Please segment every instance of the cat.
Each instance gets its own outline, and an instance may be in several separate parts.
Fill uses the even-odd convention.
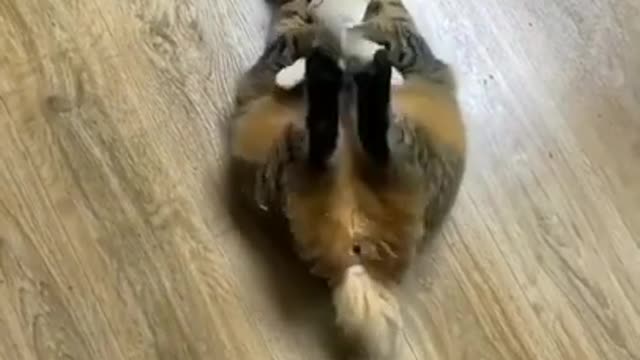
[[[310,0],[308,11],[318,28],[314,46],[330,50],[336,58],[341,68],[345,69],[354,67],[360,64],[371,62],[376,52],[384,47],[364,37],[357,27],[363,19],[369,4],[371,0],[350,0],[346,2],[342,0]],[[276,84],[283,89],[292,89],[299,85],[304,79],[306,64],[306,58],[299,58],[290,66],[284,68],[276,76]],[[403,79],[397,69],[392,67],[392,84],[401,86]]]
[[[292,244],[300,258],[307,262],[313,274],[326,280],[332,291],[337,321],[345,336],[374,359],[394,358],[402,328],[401,308],[395,295],[395,289],[425,242],[434,237],[455,202],[465,172],[466,156],[466,133],[456,96],[455,81],[449,66],[435,57],[401,0],[372,0],[359,30],[367,38],[386,47],[376,53],[373,61],[349,78],[329,55],[313,45],[317,27],[307,12],[307,0],[276,0],[273,32],[262,55],[239,81],[230,137],[232,163],[241,164],[245,173],[234,183],[259,209],[284,219],[292,236]],[[305,81],[300,91],[286,91],[273,84],[277,72],[303,56],[308,60]],[[392,86],[390,82],[393,66],[401,72],[405,80],[401,86]]]

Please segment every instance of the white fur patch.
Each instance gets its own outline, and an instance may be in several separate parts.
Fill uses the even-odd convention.
[[[285,90],[290,90],[294,88],[304,81],[306,69],[306,60],[303,58],[298,60],[291,65],[280,70],[276,75],[275,82],[278,87]],[[392,86],[400,86],[404,84],[404,78],[400,71],[393,66],[392,71],[391,82]],[[342,60],[339,67],[344,68],[344,63]]]
[[[334,301],[337,317],[336,322],[345,332],[347,336],[354,337],[363,342],[370,356],[376,359],[392,359],[398,348],[402,323],[402,319],[399,307],[393,294],[386,288],[372,279],[361,265],[355,265],[346,270],[344,280],[334,291]]]
[[[291,65],[280,70],[276,75],[275,81],[277,86],[281,88],[286,90],[290,90],[294,88],[304,80],[306,71],[306,59],[300,58]]]
[[[394,86],[400,86],[404,84],[404,78],[400,71],[397,68],[393,67],[392,70],[391,81],[391,85]]]

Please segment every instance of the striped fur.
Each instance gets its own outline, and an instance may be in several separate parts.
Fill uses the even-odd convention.
[[[369,67],[358,71],[350,85],[338,93],[332,83],[339,76],[314,48],[314,39],[318,30],[306,11],[307,0],[278,0],[275,16],[275,30],[263,54],[239,83],[236,112],[232,124],[231,145],[234,162],[243,164],[248,171],[241,180],[251,179],[245,192],[264,210],[280,215],[286,220],[293,237],[293,243],[302,259],[309,262],[313,273],[326,279],[335,290],[334,297],[340,325],[376,356],[391,356],[401,323],[392,288],[401,280],[423,242],[433,237],[453,205],[464,173],[466,148],[464,128],[455,96],[455,85],[448,66],[435,57],[400,0],[372,0],[360,30],[364,36],[384,45],[388,50],[376,55],[377,60]],[[287,92],[277,89],[274,84],[275,73],[302,57],[316,59],[316,70],[307,69],[306,89]],[[400,69],[405,79],[404,85],[389,90],[388,79],[390,65]]]

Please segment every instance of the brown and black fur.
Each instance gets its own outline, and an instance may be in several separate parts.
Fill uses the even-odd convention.
[[[307,0],[280,0],[277,5],[275,31],[263,54],[240,82],[231,136],[232,159],[246,170],[244,179],[251,178],[243,189],[260,209],[283,216],[288,224],[295,247],[301,258],[309,263],[314,274],[326,279],[336,292],[335,304],[356,301],[345,289],[348,270],[358,266],[363,269],[382,292],[392,292],[393,285],[400,281],[422,243],[434,235],[453,205],[464,173],[466,148],[464,128],[455,95],[455,85],[448,67],[434,56],[400,0],[372,0],[360,30],[365,36],[386,46],[387,50],[378,52],[373,62],[351,74],[343,74],[331,57],[314,47],[315,25],[306,11]],[[307,57],[307,74],[303,88],[288,92],[277,89],[274,84],[275,73],[300,57]],[[366,321],[371,314],[343,314],[338,308],[338,318],[347,332],[360,321]],[[400,70],[406,81],[401,87],[390,87],[391,65]],[[367,308],[394,313],[394,300],[387,299],[383,305]],[[375,346],[381,333],[365,335],[365,346]],[[357,313],[352,304],[345,307]]]

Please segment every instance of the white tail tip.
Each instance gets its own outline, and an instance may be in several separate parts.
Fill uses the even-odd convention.
[[[336,309],[338,326],[343,329],[347,337],[355,339],[363,345],[369,356],[375,359],[391,359],[397,350],[402,324],[402,318],[398,304],[393,294],[386,288],[371,278],[362,265],[356,265],[347,269],[342,283],[334,289],[334,304]]]

